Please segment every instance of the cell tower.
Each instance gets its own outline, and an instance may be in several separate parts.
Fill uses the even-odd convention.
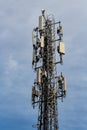
[[[37,105],[38,107],[38,121],[36,126],[37,128],[37,130],[58,130],[58,108],[57,99],[59,98],[63,99],[65,97],[66,93],[66,79],[62,74],[62,72],[58,77],[56,68],[57,64],[63,64],[62,56],[65,54],[65,49],[62,37],[63,37],[62,26],[60,21],[56,23],[53,15],[49,15],[45,16],[45,10],[42,10],[42,14],[43,15],[39,16],[39,23],[38,27],[34,28],[32,33],[33,49],[33,55],[32,64],[33,68],[37,75],[37,76],[32,87],[32,104],[34,109]],[[57,62],[56,58],[57,56],[56,49],[59,55],[59,59]],[[56,40],[56,34],[58,35],[58,38]],[[56,29],[56,32],[55,31]]]

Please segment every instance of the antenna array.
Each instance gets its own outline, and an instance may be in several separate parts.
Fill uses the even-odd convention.
[[[63,65],[63,60],[62,58],[65,53],[65,49],[63,41],[63,35],[61,22],[55,22],[55,20],[53,15],[49,15],[45,16],[45,10],[42,10],[42,14],[43,15],[39,16],[39,23],[38,27],[34,28],[32,34],[33,50],[33,54],[32,65],[37,75],[33,85],[32,88],[32,104],[34,109],[38,104],[38,117],[37,130],[58,130],[58,108],[57,99],[59,98],[63,99],[65,97],[66,93],[66,79],[62,74],[62,72],[58,77],[57,74],[56,65],[59,64]],[[56,61],[56,48],[59,55],[59,61]],[[57,32],[58,38],[57,40],[55,35]],[[56,33],[55,31],[56,29]]]

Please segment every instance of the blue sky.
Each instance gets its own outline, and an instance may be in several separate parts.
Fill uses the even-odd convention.
[[[44,8],[47,14],[54,14],[56,22],[57,21],[61,20],[63,25],[64,33],[64,40],[66,48],[66,54],[64,57],[64,65],[61,67],[59,67],[59,72],[63,71],[67,78],[67,95],[63,102],[59,101],[58,108],[59,114],[58,112],[59,118],[59,130],[87,130],[87,85],[87,46],[87,0],[43,0],[45,1],[39,0],[0,0],[0,130],[33,130],[32,125],[37,123],[37,109],[33,110],[31,103],[31,89],[33,82],[35,76],[33,72],[31,63],[32,57],[32,36],[31,36],[33,28],[38,25],[38,17],[41,13],[41,9]]]

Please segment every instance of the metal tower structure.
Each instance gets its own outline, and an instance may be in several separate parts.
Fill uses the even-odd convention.
[[[32,88],[32,104],[34,109],[37,105],[38,107],[38,121],[36,127],[37,125],[37,130],[58,130],[58,108],[57,99],[59,98],[63,99],[65,97],[66,93],[66,79],[62,74],[62,72],[58,77],[57,74],[56,65],[59,64],[63,65],[63,61],[62,58],[65,53],[65,49],[62,37],[63,37],[62,26],[60,21],[56,23],[53,15],[49,15],[45,16],[45,10],[42,10],[42,14],[43,15],[39,16],[39,23],[38,27],[34,28],[32,33],[33,51],[33,55],[32,64],[33,68],[37,75],[33,85]],[[56,49],[59,55],[59,59],[57,62],[56,58],[57,56]],[[58,36],[57,40],[56,38],[56,33]]]

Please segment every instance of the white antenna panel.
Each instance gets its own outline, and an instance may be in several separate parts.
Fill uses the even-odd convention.
[[[40,67],[37,71],[37,83],[39,83],[40,85],[41,81],[41,72],[42,72]]]
[[[34,30],[32,33],[32,43],[35,44],[34,34]]]
[[[59,45],[59,53],[61,54],[65,54],[65,47],[63,42],[60,42]]]
[[[64,77],[64,91],[66,91],[66,77]]]
[[[43,49],[44,45],[44,36],[41,36],[41,46]]]
[[[39,16],[39,30],[43,30],[44,21],[44,17],[43,16]]]

